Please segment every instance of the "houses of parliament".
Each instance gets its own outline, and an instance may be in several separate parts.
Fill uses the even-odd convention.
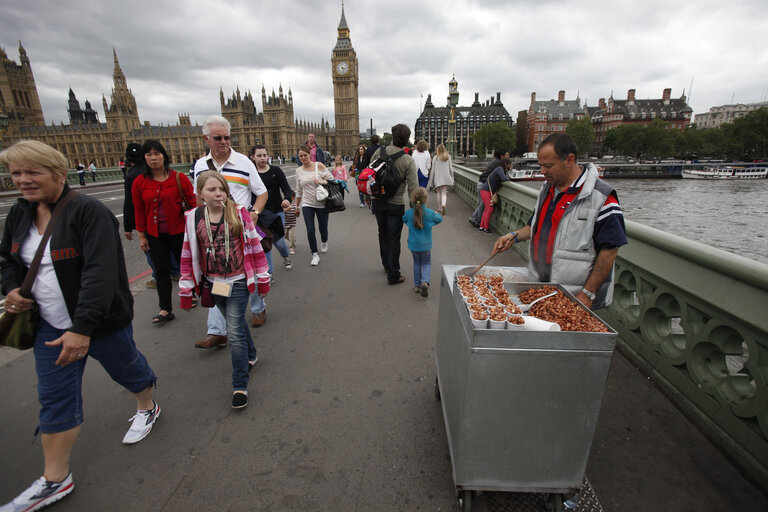
[[[123,157],[127,143],[155,139],[163,143],[173,164],[193,162],[208,151],[202,137],[202,127],[198,124],[192,125],[188,114],[180,114],[176,125],[152,125],[147,121],[141,122],[134,95],[130,90],[114,49],[113,86],[109,103],[102,95],[105,122],[100,121],[90,102],[86,101],[83,108],[70,87],[68,99],[69,124],[45,124],[29,57],[20,41],[19,46],[20,65],[10,59],[4,49],[0,48],[0,112],[8,118],[8,127],[0,127],[0,139],[4,148],[22,139],[35,139],[50,145],[63,153],[73,169],[79,161],[86,164],[95,159],[97,167],[115,167]],[[243,93],[238,88],[228,98],[219,90],[221,114],[231,122],[232,148],[246,155],[253,144],[265,144],[273,157],[282,156],[289,161],[310,133],[314,133],[320,146],[334,154],[352,155],[359,141],[358,88],[358,61],[349,37],[349,30],[342,8],[336,44],[332,52],[331,69],[334,92],[335,127],[324,118],[317,122],[299,120],[294,117],[294,101],[291,89],[285,94],[281,84],[277,93],[268,94],[263,86],[261,90],[261,112],[257,111],[255,99],[249,90]]]

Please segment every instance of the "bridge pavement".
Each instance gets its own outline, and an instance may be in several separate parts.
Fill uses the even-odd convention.
[[[270,510],[406,511],[415,510],[457,510],[441,407],[433,396],[435,342],[440,264],[477,264],[489,254],[494,239],[468,226],[469,207],[450,193],[446,219],[434,232],[432,280],[436,288],[426,300],[412,292],[411,258],[403,238],[402,268],[408,279],[402,285],[388,286],[379,261],[375,221],[367,209],[358,209],[356,197],[347,197],[347,212],[331,214],[329,250],[316,268],[311,266],[302,220],[298,223],[298,250],[292,271],[283,269],[276,257],[276,282],[267,300],[267,323],[252,332],[261,357],[250,384],[249,406],[240,412],[230,409],[230,363],[227,349],[207,351],[192,348],[192,342],[205,334],[205,310],[176,311],[177,319],[161,329],[149,324],[156,311],[156,294],[139,283],[135,284],[135,338],[159,377],[156,397],[164,411],[147,439],[132,447],[119,444],[135,405],[131,396],[112,382],[93,360],[85,374],[85,421],[73,455],[74,493],[53,507],[60,511],[107,510],[125,511]],[[618,351],[614,357],[587,473],[604,510],[768,511],[768,498],[748,482]],[[0,504],[12,498],[41,473],[42,461],[39,440],[33,443],[37,409],[33,358],[26,354],[0,367]],[[491,493],[476,499],[477,510],[501,510]],[[502,253],[493,262],[500,265],[522,265],[517,256]]]

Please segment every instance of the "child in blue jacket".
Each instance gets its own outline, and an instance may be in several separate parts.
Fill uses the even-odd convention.
[[[431,269],[432,227],[442,222],[442,216],[426,206],[428,196],[426,188],[420,187],[413,192],[410,198],[411,208],[404,213],[403,220],[409,229],[408,242],[408,248],[412,252],[414,264],[414,281],[415,285],[414,292],[421,293],[421,297],[428,297]]]

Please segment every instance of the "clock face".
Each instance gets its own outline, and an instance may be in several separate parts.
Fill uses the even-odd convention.
[[[339,62],[336,67],[336,72],[341,75],[345,75],[349,70],[349,64],[346,62]]]

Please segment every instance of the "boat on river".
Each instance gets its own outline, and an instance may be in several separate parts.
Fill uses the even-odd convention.
[[[540,173],[540,168],[537,163],[536,165],[530,165],[524,166],[518,169],[512,169],[508,174],[512,181],[544,181],[545,179],[544,175]],[[599,179],[604,177],[604,171],[603,167],[597,166]]]
[[[768,167],[748,167],[726,166],[710,167],[683,169],[681,174],[683,178],[696,179],[764,179],[768,178]]]

